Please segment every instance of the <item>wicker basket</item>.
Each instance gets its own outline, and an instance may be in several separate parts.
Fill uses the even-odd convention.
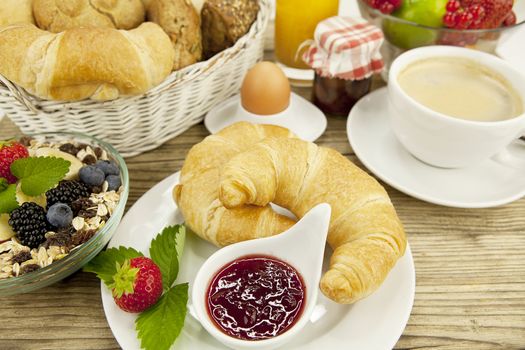
[[[125,157],[130,157],[155,148],[201,121],[203,117],[213,106],[238,92],[246,71],[263,57],[264,45],[264,36],[270,14],[270,5],[268,0],[260,0],[260,11],[257,19],[248,33],[244,36],[232,47],[204,62],[197,63],[182,70],[174,72],[162,83],[142,96],[120,98],[114,101],[100,102],[89,100],[77,102],[67,102],[45,101],[28,94],[25,90],[9,81],[0,75],[0,107],[13,122],[26,134],[45,132],[66,131],[82,132],[110,143]]]

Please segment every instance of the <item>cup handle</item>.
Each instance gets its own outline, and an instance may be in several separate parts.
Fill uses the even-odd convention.
[[[514,142],[498,153],[491,158],[494,161],[502,165],[518,169],[525,169],[525,136],[521,136],[518,140]],[[509,148],[514,145],[515,143],[517,147],[523,148],[523,154],[517,155],[510,151]]]

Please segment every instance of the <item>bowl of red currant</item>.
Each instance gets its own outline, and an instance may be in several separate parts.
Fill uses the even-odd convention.
[[[525,24],[525,5],[524,1],[506,0],[358,0],[360,10],[363,17],[372,23],[381,28],[385,36],[385,42],[382,48],[382,52],[387,68],[394,59],[404,51],[417,47],[433,45],[449,45],[467,47],[494,54],[499,42]]]

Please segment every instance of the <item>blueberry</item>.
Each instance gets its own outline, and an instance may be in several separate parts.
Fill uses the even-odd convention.
[[[108,182],[108,191],[115,191],[119,189],[121,185],[121,181],[120,176],[116,175],[110,175],[106,177],[106,181]]]
[[[118,166],[114,163],[106,160],[98,160],[95,165],[96,167],[104,172],[105,176],[112,175],[118,175],[120,174],[120,170]]]
[[[68,205],[61,203],[54,203],[48,210],[46,216],[48,222],[52,225],[57,228],[63,228],[68,227],[71,223],[73,219],[73,214],[72,210]]]
[[[88,165],[83,167],[82,167],[79,172],[79,176],[81,181],[87,185],[90,186],[100,186],[104,182],[105,178],[104,172],[98,168],[93,165]]]

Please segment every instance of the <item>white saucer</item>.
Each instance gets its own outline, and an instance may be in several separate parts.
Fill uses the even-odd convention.
[[[392,349],[401,335],[409,318],[415,294],[415,269],[410,247],[407,246],[406,253],[398,262],[379,289],[368,297],[352,305],[339,305],[329,300],[319,293],[317,308],[305,328],[284,348],[291,350],[345,349],[366,350],[381,350]],[[147,253],[153,237],[166,226],[184,222],[172,198],[172,190],[179,180],[179,173],[176,173],[154,186],[135,203],[123,219],[108,247],[127,246]],[[189,282],[189,312],[181,335],[172,349],[195,350],[227,350],[224,346],[207,333],[197,320],[191,316],[192,311],[191,298],[194,278],[203,263],[217,248],[192,234],[187,235],[177,283]],[[117,307],[108,288],[101,282],[101,292],[104,311],[110,327],[117,341],[124,350],[139,350],[141,345],[137,339],[134,323],[136,315],[124,312]],[[329,259],[325,255],[325,264]],[[326,253],[331,253],[329,248]]]
[[[512,64],[514,68],[521,72],[525,77],[525,47],[522,42],[525,38],[525,23],[523,23],[512,30],[506,30],[502,35],[498,42],[498,45],[495,51],[498,56]],[[525,21],[525,1],[515,2],[513,9],[516,15],[518,23]]]
[[[299,69],[290,67],[278,62],[277,61],[278,66],[282,69],[287,78],[289,78],[292,85],[297,86],[312,86],[315,75],[314,70],[310,69]]]
[[[381,88],[366,96],[357,103],[351,111],[347,124],[347,132],[350,143],[354,151],[363,164],[380,179],[402,192],[419,199],[432,203],[451,207],[470,208],[481,208],[499,206],[519,199],[525,196],[525,181],[524,170],[503,165],[490,159],[473,167],[458,169],[445,169],[433,167],[423,163],[412,156],[397,140],[390,128],[388,113],[392,113],[389,108],[387,92],[386,88]],[[508,148],[511,154],[525,160],[525,144],[520,141],[516,142]]]
[[[241,121],[248,121],[254,123],[279,125],[287,128],[291,130],[300,138],[307,141],[314,141],[324,133],[327,125],[327,120],[322,111],[313,104],[295,93],[292,93],[289,107],[284,111],[276,115],[262,116],[251,114],[242,109],[240,102],[240,95],[236,95],[216,106],[205,116],[204,123],[209,132],[213,134],[234,123]]]

